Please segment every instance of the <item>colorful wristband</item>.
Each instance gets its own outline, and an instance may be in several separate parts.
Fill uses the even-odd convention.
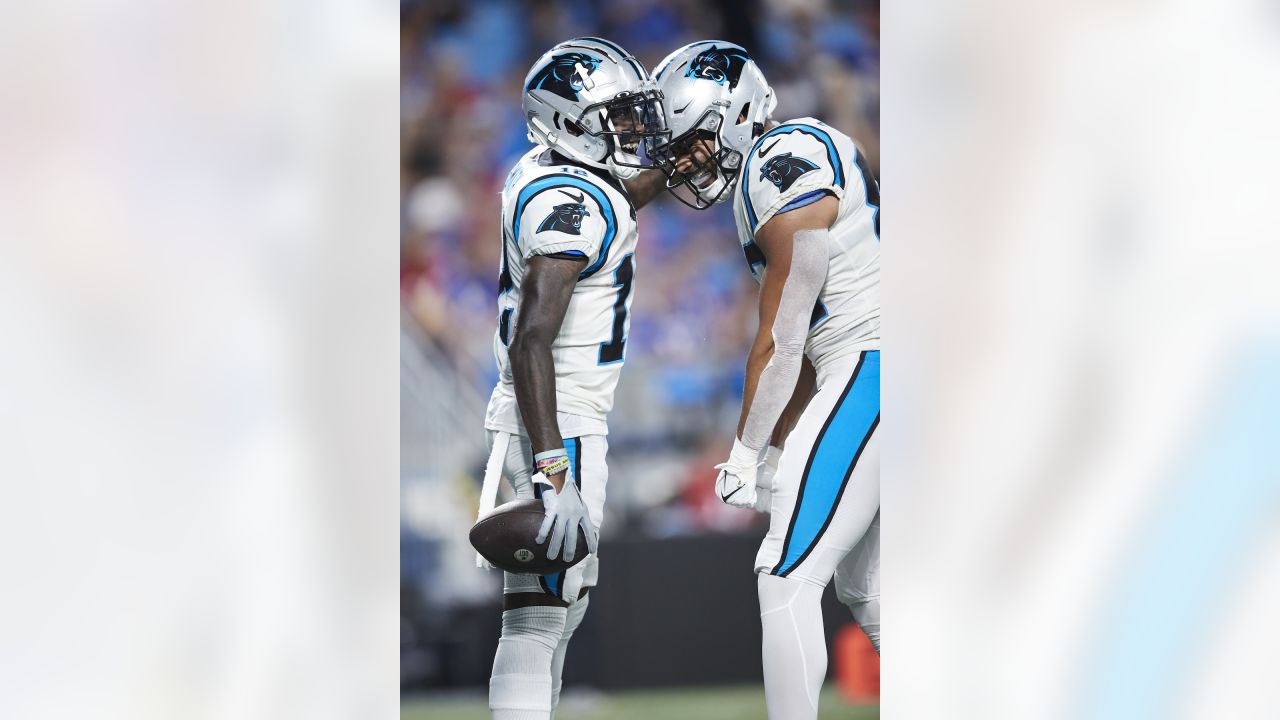
[[[557,474],[566,470],[570,467],[570,462],[566,451],[563,448],[539,453],[534,456],[536,469],[545,476],[549,476]]]
[[[563,457],[553,461],[551,461],[545,465],[540,464],[538,470],[545,476],[549,477],[569,469],[570,463],[567,457]]]

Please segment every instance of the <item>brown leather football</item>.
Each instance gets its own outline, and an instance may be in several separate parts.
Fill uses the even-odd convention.
[[[573,566],[585,558],[588,553],[586,538],[582,528],[578,527],[578,541],[575,557],[569,562],[559,559],[547,560],[547,543],[538,544],[534,542],[545,516],[543,502],[537,498],[511,501],[500,506],[474,524],[469,533],[470,542],[480,554],[494,566],[508,572],[525,574],[546,575],[556,573]]]

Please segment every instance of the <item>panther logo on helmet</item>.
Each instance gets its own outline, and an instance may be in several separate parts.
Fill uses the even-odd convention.
[[[579,92],[583,89],[583,80],[576,68],[580,63],[589,77],[602,63],[602,59],[582,52],[569,52],[553,56],[548,64],[537,71],[530,80],[525,91],[546,90],[570,101],[577,101]]]
[[[591,215],[583,203],[585,196],[581,194],[577,195],[561,190],[560,192],[575,200],[576,202],[557,205],[538,227],[536,232],[551,231],[556,231],[574,235],[580,235],[582,218]]]
[[[792,153],[788,152],[769,159],[760,169],[760,180],[767,179],[777,187],[780,192],[784,192],[793,184],[795,180],[803,175],[818,169],[816,164],[802,157],[793,157]]]
[[[749,57],[739,49],[729,48],[722,49],[714,46],[696,56],[690,64],[685,76],[711,80],[723,86],[727,81],[730,91],[735,88],[741,76],[742,71]]]

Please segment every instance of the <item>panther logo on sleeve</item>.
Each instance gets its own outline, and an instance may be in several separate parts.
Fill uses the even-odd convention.
[[[749,58],[741,51],[731,48],[720,49],[714,46],[694,57],[685,75],[687,77],[695,77],[710,80],[722,85],[728,83],[730,90],[735,88],[740,78],[745,64]]]
[[[581,52],[570,52],[553,56],[549,63],[534,74],[526,89],[530,91],[539,89],[548,91],[570,101],[578,101],[578,92],[584,88],[584,76],[590,76],[600,65],[603,59]],[[578,71],[579,64],[583,67],[583,72]]]
[[[575,202],[556,205],[551,212],[542,222],[535,232],[556,231],[574,235],[580,235],[582,218],[591,215],[584,205],[585,195],[581,194],[575,195],[563,190],[559,191],[575,200]]]
[[[806,158],[793,156],[791,151],[769,159],[760,169],[760,180],[767,179],[775,185],[780,192],[784,192],[793,184],[795,180],[803,175],[818,169],[817,165]]]

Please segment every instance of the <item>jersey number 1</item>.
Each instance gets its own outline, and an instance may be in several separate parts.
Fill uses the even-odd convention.
[[[627,309],[626,304],[631,291],[634,271],[632,254],[627,254],[622,259],[614,274],[614,287],[619,288],[614,305],[614,311],[611,340],[601,343],[599,351],[599,365],[607,364],[621,361],[624,356],[626,340],[624,333]]]

